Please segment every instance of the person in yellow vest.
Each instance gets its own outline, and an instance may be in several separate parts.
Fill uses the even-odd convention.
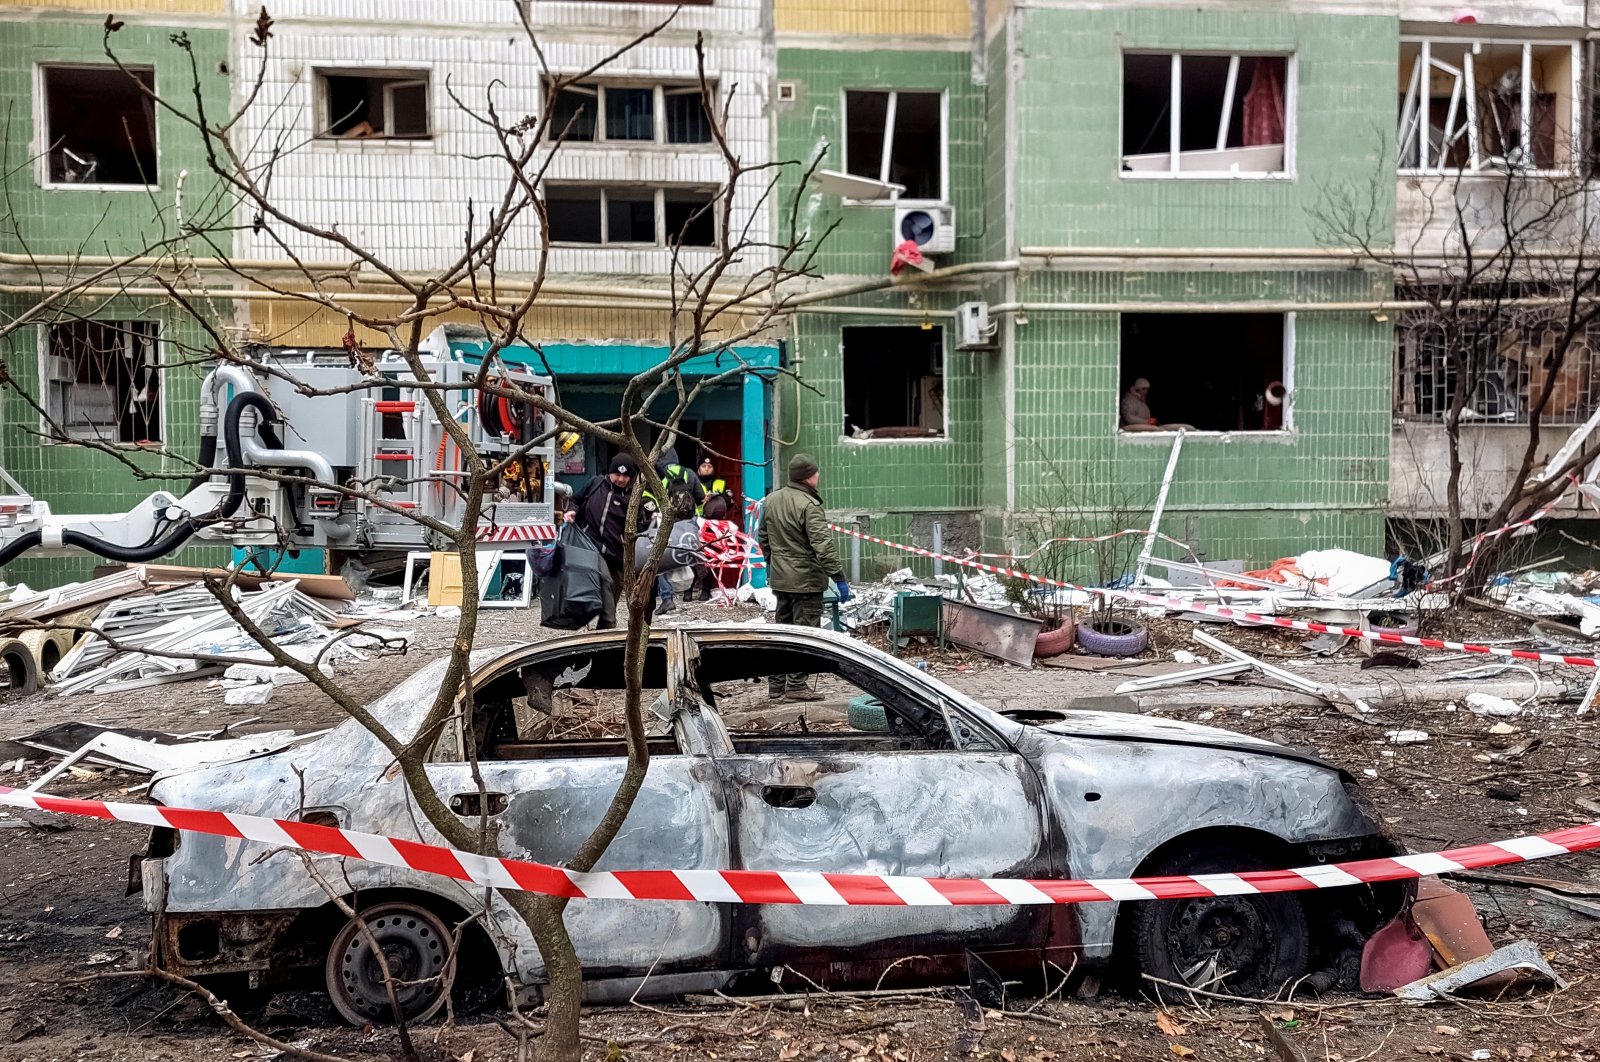
[[[703,454],[698,467],[698,477],[706,492],[698,513],[706,519],[719,520],[730,519],[730,497],[725,480],[716,476],[714,463],[711,456]]]

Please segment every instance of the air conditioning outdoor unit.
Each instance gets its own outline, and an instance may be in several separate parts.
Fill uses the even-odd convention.
[[[962,351],[991,350],[998,348],[998,330],[990,321],[987,303],[982,302],[970,302],[957,305],[954,312],[955,348]]]
[[[897,246],[908,240],[914,242],[924,255],[948,254],[955,252],[956,232],[953,207],[943,204],[932,206],[896,206],[894,213],[893,245]]]

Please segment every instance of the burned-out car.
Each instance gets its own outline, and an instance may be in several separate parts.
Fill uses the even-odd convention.
[[[644,668],[651,758],[644,788],[598,869],[755,869],[941,877],[1094,878],[1272,869],[1396,853],[1349,776],[1308,754],[1223,730],[1137,716],[1080,711],[996,713],[897,659],[843,636],[797,627],[706,625],[653,631]],[[850,907],[595,899],[574,901],[565,913],[594,999],[673,995],[791,971],[829,983],[950,977],[967,971],[970,952],[1002,975],[1101,964],[1254,997],[1304,975],[1321,985],[1351,984],[1364,940],[1404,905],[1406,886],[1394,884],[1268,895],[1073,905]],[[443,1003],[442,975],[459,935],[460,972],[537,990],[544,972],[531,934],[501,896],[442,877],[321,855],[311,860],[216,836],[156,830],[141,867],[146,905],[157,914],[160,962],[182,975],[243,974],[262,984],[320,968],[337,1009],[352,1021],[386,1021],[392,1011],[370,941],[380,942],[406,1011],[424,1017]],[[505,855],[557,865],[574,853],[599,820],[624,772],[622,634],[610,630],[473,655],[471,724],[452,723],[436,742],[427,772],[450,808],[476,825],[486,813]],[[160,803],[291,818],[439,844],[388,754],[352,719],[317,740],[272,755],[157,778],[150,793]],[[443,676],[443,660],[420,670],[370,707],[401,738],[412,737]],[[820,702],[769,701],[768,676],[805,674]],[[365,914],[370,935],[340,912],[328,890]]]

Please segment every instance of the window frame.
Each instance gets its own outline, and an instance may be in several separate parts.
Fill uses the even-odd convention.
[[[724,189],[695,185],[642,184],[623,182],[602,183],[598,182],[547,180],[544,188],[596,190],[600,193],[600,241],[592,242],[550,239],[552,249],[586,249],[603,248],[629,250],[676,250],[680,252],[715,251],[720,247],[723,238],[716,201]],[[709,244],[684,244],[675,246],[669,239],[665,224],[665,195],[669,190],[701,193],[710,196],[710,218],[713,229],[713,241]],[[648,192],[652,195],[656,238],[653,242],[630,241],[616,242],[608,240],[610,221],[607,194],[613,192]]]
[[[942,424],[938,436],[905,437],[859,438],[840,432],[839,441],[844,445],[863,446],[892,444],[901,445],[920,445],[945,444],[953,441],[949,404],[950,358],[952,351],[950,345],[952,333],[949,325],[936,323],[929,328],[940,333],[939,377],[944,383],[946,399],[941,404]],[[848,411],[844,373],[845,347],[844,331],[880,328],[898,328],[915,329],[915,325],[887,323],[854,323],[841,325],[839,329],[840,369],[840,401],[842,410]],[[887,428],[897,425],[883,425]]]
[[[435,143],[441,136],[435,124],[434,71],[431,63],[406,66],[343,64],[312,67],[313,116],[312,142],[320,144],[335,143]],[[333,122],[327,81],[328,77],[380,79],[385,82],[381,87],[385,109],[389,109],[393,89],[421,83],[426,97],[425,109],[428,129],[426,134],[397,136],[386,133],[371,137],[348,137],[331,132]],[[389,124],[386,112],[385,125]]]
[[[950,93],[946,88],[870,85],[846,85],[839,90],[839,134],[840,166],[843,173],[889,183],[888,174],[891,166],[894,130],[898,94],[937,94],[940,98],[940,125],[939,198],[897,197],[870,199],[843,198],[844,205],[891,207],[926,207],[951,205],[950,161]],[[869,177],[851,172],[848,153],[849,135],[848,96],[852,93],[886,93],[889,97],[886,106],[882,147],[878,174]]]
[[[48,446],[73,446],[88,443],[97,443],[130,450],[145,450],[165,446],[169,422],[168,390],[163,374],[165,346],[163,322],[136,318],[106,318],[96,317],[64,321],[42,322],[37,326],[37,373],[43,410],[38,419],[39,443]],[[52,352],[52,329],[76,324],[107,325],[149,324],[153,329],[151,340],[154,349],[157,380],[157,410],[162,438],[152,439],[142,443],[111,438],[88,429],[74,431],[66,419],[66,409],[53,409],[51,359],[55,356]],[[56,438],[48,421],[53,414],[67,438]]]
[[[1294,310],[1281,313],[1283,319],[1282,366],[1279,382],[1284,386],[1283,423],[1279,429],[1213,430],[1181,429],[1186,438],[1247,438],[1285,441],[1298,437],[1299,432],[1295,422],[1296,392],[1295,377],[1295,354],[1297,347],[1297,314]],[[1113,438],[1119,442],[1138,442],[1151,439],[1167,446],[1180,432],[1179,428],[1148,431],[1126,431],[1122,423],[1120,403],[1125,390],[1122,377],[1122,318],[1128,314],[1183,316],[1211,316],[1180,311],[1125,311],[1116,314],[1119,339],[1117,350],[1117,383],[1110,410]],[[1261,313],[1246,304],[1240,304],[1237,312],[1241,314]]]
[[[562,91],[594,92],[595,105],[594,124],[595,135],[588,139],[563,139],[559,141],[561,149],[612,146],[682,150],[715,150],[715,137],[710,135],[705,141],[673,141],[668,139],[666,101],[669,93],[686,94],[686,90],[700,93],[699,83],[672,79],[600,78],[564,86]],[[606,136],[606,113],[605,92],[609,89],[652,89],[653,139],[612,139]],[[720,99],[720,79],[707,77],[711,106],[715,109]],[[546,130],[544,140],[555,144],[560,133],[552,120]],[[543,86],[545,100],[550,98],[551,84],[547,79]],[[711,119],[708,111],[708,128]]]
[[[1583,41],[1570,40],[1466,35],[1433,36],[1401,33],[1399,40],[1401,52],[1397,57],[1397,68],[1407,87],[1401,93],[1396,128],[1396,177],[1414,177],[1470,175],[1501,176],[1515,172],[1525,177],[1570,177],[1578,172],[1584,153],[1580,146],[1585,129],[1583,110],[1589,97],[1585,84]],[[1567,162],[1552,168],[1529,167],[1520,169],[1487,167],[1479,160],[1481,135],[1476,127],[1467,125],[1469,164],[1466,168],[1430,166],[1431,136],[1424,135],[1425,122],[1421,121],[1422,105],[1418,100],[1419,115],[1414,133],[1417,140],[1418,167],[1400,166],[1407,105],[1413,98],[1413,89],[1420,97],[1420,81],[1412,87],[1413,71],[1431,69],[1431,48],[1436,43],[1458,44],[1470,47],[1522,47],[1519,143],[1526,144],[1531,140],[1533,123],[1531,110],[1533,50],[1539,48],[1568,48],[1571,68],[1570,107],[1565,130],[1558,124],[1555,134],[1556,150],[1559,155],[1563,135],[1569,144]],[[1406,45],[1419,45],[1412,71],[1405,70],[1401,63]],[[1462,91],[1461,97],[1469,114],[1476,110],[1477,99]],[[1464,82],[1468,73],[1464,66],[1460,76]]]
[[[1119,150],[1116,156],[1117,176],[1124,180],[1252,180],[1293,181],[1298,179],[1297,139],[1298,135],[1298,52],[1271,49],[1238,51],[1194,49],[1124,48],[1119,54],[1118,130]],[[1281,58],[1285,60],[1284,109],[1285,116],[1283,169],[1274,171],[1184,171],[1179,169],[1181,158],[1181,59],[1186,55],[1199,57],[1246,58]],[[1127,55],[1166,56],[1171,59],[1171,118],[1169,123],[1168,170],[1125,170],[1123,163],[1128,156],[1119,149],[1126,127],[1126,60]],[[1230,81],[1236,77],[1237,64],[1233,63],[1230,72]],[[1229,115],[1229,109],[1224,107],[1223,116]]]
[[[154,183],[57,182],[51,178],[50,159],[51,134],[46,71],[51,69],[106,70],[116,71],[117,67],[112,63],[39,61],[33,64],[34,127],[36,144],[34,153],[37,157],[37,184],[44,191],[83,190],[106,192],[147,192],[161,189],[162,153],[160,138],[160,110],[158,107],[152,119],[152,141],[156,162],[156,179]],[[151,90],[159,92],[158,74],[154,64],[125,64],[128,70],[135,72],[147,72],[151,79]]]

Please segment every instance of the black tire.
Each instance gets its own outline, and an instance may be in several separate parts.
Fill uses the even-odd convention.
[[[360,913],[382,950],[395,984],[395,995],[407,1023],[422,1022],[436,1014],[446,1001],[444,978],[452,948],[452,935],[438,917],[417,905],[396,902],[376,905]],[[325,962],[325,983],[330,1000],[343,1018],[355,1026],[390,1024],[394,1016],[381,968],[358,919],[351,919],[335,936]]]
[[[1095,621],[1078,624],[1076,632],[1077,645],[1089,654],[1110,657],[1127,657],[1142,653],[1148,646],[1148,631],[1144,626],[1120,621],[1099,621],[1098,627]]]
[[[0,650],[0,663],[4,668],[6,683],[5,692],[14,695],[27,695],[37,691],[39,683],[39,674],[37,664],[31,651],[21,641],[15,641]]]
[[[1309,959],[1309,931],[1304,909],[1297,893],[1282,893],[1123,903],[1120,915],[1119,939],[1128,950],[1135,972],[1175,983],[1252,998],[1268,998],[1306,972]],[[1168,855],[1140,871],[1140,876],[1236,872],[1272,868],[1267,861],[1246,849],[1228,845],[1209,845]],[[1139,986],[1178,999],[1184,993],[1139,979]]]

